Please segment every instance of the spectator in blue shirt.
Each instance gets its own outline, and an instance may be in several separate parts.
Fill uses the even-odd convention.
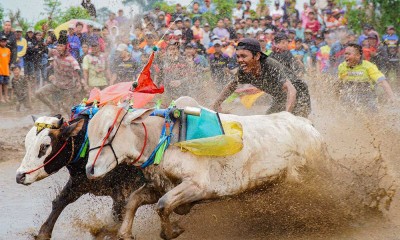
[[[75,25],[71,24],[68,29],[68,41],[70,48],[70,54],[76,59],[78,59],[79,55],[79,52],[81,47],[81,43],[79,37],[74,33]]]

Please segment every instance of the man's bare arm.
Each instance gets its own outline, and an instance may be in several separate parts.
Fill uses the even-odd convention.
[[[219,111],[220,109],[220,107],[223,101],[231,95],[236,89],[238,85],[238,81],[235,79],[228,83],[228,84],[223,90],[222,92],[214,103],[213,105],[213,109],[216,111]]]
[[[292,112],[294,107],[295,107],[296,101],[296,97],[297,91],[294,87],[290,81],[286,80],[286,81],[283,85],[283,92],[284,90],[287,94],[286,111],[291,112]]]

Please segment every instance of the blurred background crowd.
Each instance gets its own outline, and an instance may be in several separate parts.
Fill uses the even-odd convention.
[[[64,19],[65,22],[56,24],[51,15],[37,26],[24,29],[15,21],[2,17],[3,28],[0,34],[0,40],[10,51],[10,62],[1,62],[1,75],[10,76],[1,81],[0,103],[5,103],[17,98],[17,110],[22,102],[29,108],[37,90],[41,94],[55,93],[56,89],[39,90],[50,83],[56,82],[58,90],[82,87],[82,91],[86,92],[95,87],[102,88],[119,82],[134,81],[153,51],[157,51],[152,70],[153,80],[158,84],[164,84],[169,97],[174,98],[183,95],[189,95],[194,97],[207,95],[207,89],[214,89],[218,92],[232,79],[237,65],[235,54],[235,46],[241,38],[254,38],[258,40],[264,53],[277,59],[300,77],[322,73],[336,78],[338,65],[344,61],[344,51],[347,44],[356,43],[362,46],[364,60],[374,63],[388,78],[397,83],[399,76],[399,39],[396,33],[397,22],[376,26],[373,21],[367,21],[370,16],[379,16],[379,5],[366,3],[356,4],[343,1],[327,0],[323,6],[315,0],[306,1],[301,10],[297,9],[295,0],[275,1],[229,1],[195,0],[185,7],[179,3],[169,4],[163,1],[156,1],[151,10],[128,17],[123,9],[108,13],[108,18],[101,21],[97,14],[95,4],[88,0],[84,0],[79,8],[85,11],[85,19]],[[354,11],[359,12],[365,21],[354,24]],[[54,59],[63,56],[62,51],[71,58],[55,63]],[[62,50],[58,45],[65,46]]]

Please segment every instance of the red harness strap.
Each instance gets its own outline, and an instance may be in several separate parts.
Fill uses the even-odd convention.
[[[54,160],[66,146],[68,142],[69,141],[65,141],[65,143],[63,145],[58,151],[50,160],[38,167],[32,170],[25,172],[25,174],[29,174],[34,172],[45,166]]]
[[[111,126],[104,139],[103,140],[103,141],[97,153],[94,161],[92,165],[92,169],[94,169],[94,166],[101,152],[104,147],[105,143],[109,137],[114,128],[114,127],[119,116],[123,109],[124,108],[120,108],[118,111],[116,116]]]

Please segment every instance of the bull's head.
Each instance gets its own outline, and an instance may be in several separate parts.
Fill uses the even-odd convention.
[[[16,170],[16,179],[17,183],[23,184],[27,185],[44,178],[56,172],[64,166],[65,166],[69,158],[70,158],[71,150],[62,152],[54,158],[52,162],[40,168],[58,152],[69,137],[74,136],[82,129],[84,123],[83,119],[75,123],[68,126],[63,124],[63,120],[60,115],[57,115],[53,117],[42,116],[44,117],[34,118],[35,123],[28,133],[25,139],[25,145],[26,153],[19,168]],[[38,169],[30,173],[28,173],[34,169]]]
[[[118,113],[119,107],[108,105],[102,108],[91,120],[88,126],[88,135],[91,148],[89,152],[88,161],[86,167],[86,173],[88,178],[91,179],[100,178],[113,169],[119,164],[124,162],[128,158],[134,158],[140,155],[140,153],[143,143],[143,129],[141,125],[144,119],[148,117],[155,109],[140,109],[130,113],[128,113],[124,118],[125,110],[119,115],[114,126],[113,123]],[[100,153],[98,153],[106,135],[111,130],[108,139],[103,143],[107,144],[103,148]],[[131,127],[140,126],[134,129],[132,133],[130,126]],[[138,128],[138,134],[134,131]],[[113,139],[112,144],[110,144],[111,139]],[[118,126],[121,122],[121,124],[118,130]]]

